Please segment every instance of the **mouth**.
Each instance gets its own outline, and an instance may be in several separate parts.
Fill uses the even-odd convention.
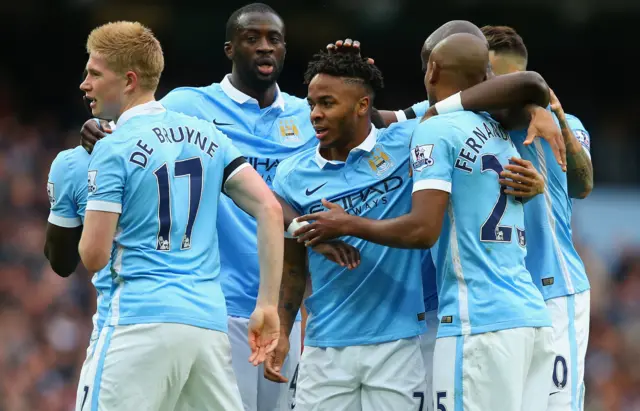
[[[267,76],[271,75],[274,72],[275,68],[275,63],[272,59],[268,58],[257,59],[256,64],[257,68],[260,74]]]
[[[316,138],[319,140],[321,140],[325,138],[329,131],[329,129],[321,126],[314,126],[314,129],[316,133]]]
[[[90,97],[86,95],[85,94],[84,99],[87,103],[90,108],[93,109],[96,107],[96,99]]]

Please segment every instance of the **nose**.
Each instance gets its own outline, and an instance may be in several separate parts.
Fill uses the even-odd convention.
[[[87,92],[91,89],[90,85],[88,81],[88,77],[85,77],[85,78],[82,82],[79,87],[81,91]]]
[[[270,42],[268,38],[264,37],[261,37],[258,43],[257,50],[259,52],[266,53],[270,53],[274,51],[274,47],[272,43]]]
[[[320,108],[319,105],[315,105],[311,111],[310,118],[312,124],[316,124],[314,123],[323,118],[324,118],[324,114]]]

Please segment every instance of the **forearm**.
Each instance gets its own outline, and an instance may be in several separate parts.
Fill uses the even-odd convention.
[[[299,311],[305,294],[307,279],[306,249],[302,244],[298,244],[295,240],[285,240],[285,255],[283,267],[282,282],[280,288],[279,313],[281,330],[285,335],[289,336]]]
[[[270,305],[274,306],[278,304],[278,296],[282,274],[284,243],[282,232],[283,222],[282,209],[274,201],[274,205],[267,205],[256,213],[255,217],[257,221],[257,233],[258,253],[260,268],[260,281],[257,300],[257,305]]]
[[[519,108],[523,107],[528,104],[534,104],[545,107],[549,104],[550,95],[548,87],[542,76],[535,72],[529,71],[509,74],[498,76],[465,90],[461,92],[461,102],[465,110],[476,111],[489,111],[502,109]]]
[[[393,219],[375,220],[353,216],[345,228],[348,235],[363,239],[370,242],[396,248],[415,249],[423,249],[430,248],[437,241],[436,229],[424,219],[418,219],[411,213]],[[437,233],[439,236],[439,229]]]
[[[62,250],[53,243],[47,242],[45,245],[45,255],[53,271],[61,277],[67,277],[74,272],[80,262],[80,258],[77,247],[72,250]]]
[[[593,188],[593,171],[591,159],[574,134],[566,120],[565,116],[561,113],[558,117],[566,148],[568,194],[573,198],[584,199],[589,195]]]

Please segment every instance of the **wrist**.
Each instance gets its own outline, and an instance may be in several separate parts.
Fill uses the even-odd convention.
[[[464,108],[462,104],[461,97],[461,92],[459,92],[442,100],[435,104],[435,109],[437,112],[437,114],[444,114],[461,111],[464,111]]]

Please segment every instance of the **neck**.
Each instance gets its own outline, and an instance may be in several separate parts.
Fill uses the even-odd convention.
[[[257,100],[260,108],[270,107],[275,102],[277,88],[276,87],[276,83],[273,83],[263,90],[249,85],[243,80],[238,72],[233,67],[230,79],[231,84],[237,89],[247,95]]]
[[[354,131],[355,138],[349,140],[345,145],[336,147],[331,147],[320,151],[322,155],[329,160],[336,161],[346,161],[349,154],[355,147],[357,147],[365,141],[371,131],[372,124],[369,120],[361,124],[357,125]]]
[[[463,90],[464,89],[456,85],[452,85],[446,84],[448,85],[442,85],[434,92],[433,101],[431,101],[431,95],[430,98],[430,105],[432,106],[441,101]]]
[[[147,103],[151,101],[155,101],[154,92],[145,92],[137,95],[133,96],[124,104],[119,113],[117,117],[112,121],[117,122],[121,115],[128,110],[139,105]]]

